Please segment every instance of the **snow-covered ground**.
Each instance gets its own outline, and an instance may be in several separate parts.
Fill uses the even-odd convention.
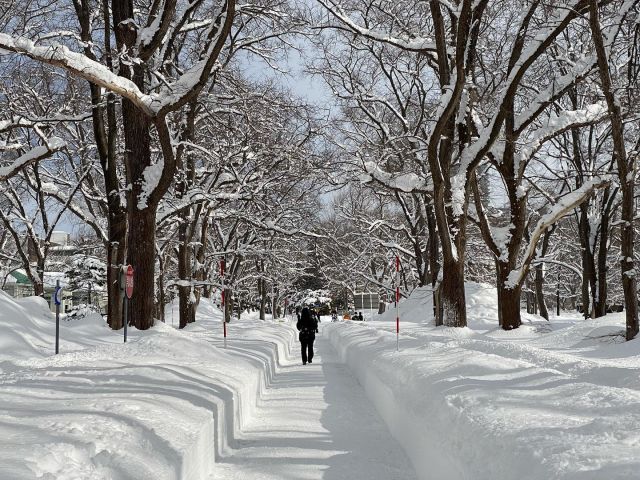
[[[34,298],[16,301],[0,292],[0,327],[3,331],[0,352],[0,479],[195,479],[327,479],[360,478],[381,479],[416,479],[411,464],[345,366],[336,362],[336,355],[326,340],[319,336],[315,364],[301,366],[295,329],[287,322],[261,322],[249,317],[229,325],[229,339],[223,341],[219,310],[204,302],[196,323],[182,332],[163,324],[143,333],[132,329],[129,343],[122,345],[122,334],[110,331],[98,317],[62,322],[61,355],[53,356],[55,324],[44,301]]]
[[[430,293],[416,290],[411,298],[401,302],[401,332],[398,353],[396,349],[395,311],[388,312],[375,322],[331,324],[326,332],[342,359],[350,366],[396,437],[409,455],[422,479],[640,479],[640,340],[624,342],[624,315],[616,314],[597,320],[582,320],[576,317],[552,318],[550,322],[525,315],[523,328],[508,332],[497,329],[495,289],[483,285],[468,285],[467,297],[470,327],[464,329],[438,328],[422,322],[430,316]]]
[[[145,333],[132,330],[129,343],[123,345],[121,332],[111,332],[98,317],[61,323],[61,355],[52,355],[55,324],[44,302],[34,298],[16,302],[2,294],[0,320],[3,341],[0,356],[0,478],[94,479],[191,479],[204,478],[214,470],[215,455],[224,455],[245,417],[250,414],[255,397],[273,372],[277,358],[284,353],[285,343],[293,338],[292,329],[273,324],[265,325],[262,333],[265,340],[256,350],[269,362],[270,368],[221,348],[197,333],[181,332],[162,324]]]
[[[397,353],[393,309],[373,322],[322,322],[313,365],[300,366],[296,333],[290,322],[261,322],[250,316],[230,324],[227,343],[221,337],[220,311],[203,302],[196,323],[181,331],[163,323],[146,332],[130,331],[130,342],[123,346],[121,332],[111,332],[98,317],[62,322],[61,355],[53,356],[54,322],[44,302],[33,298],[16,301],[0,292],[0,479],[306,479],[455,480],[640,479],[640,341],[622,342],[623,315],[585,321],[569,316],[546,321],[526,315],[524,327],[508,333],[497,328],[495,290],[485,285],[468,285],[469,329],[436,328],[430,325],[430,294],[419,290],[401,302],[401,336]]]

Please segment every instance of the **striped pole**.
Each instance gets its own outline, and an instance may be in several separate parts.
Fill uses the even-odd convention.
[[[221,295],[221,307],[223,315],[222,319],[223,321],[223,333],[225,340],[227,336],[226,318],[225,295],[224,277],[225,271],[225,260],[223,257],[220,261],[220,272],[222,288]]]
[[[399,313],[400,288],[399,286],[400,282],[400,260],[398,255],[396,255],[396,303],[395,301],[396,307],[396,350],[399,351],[399,332],[400,328]]]

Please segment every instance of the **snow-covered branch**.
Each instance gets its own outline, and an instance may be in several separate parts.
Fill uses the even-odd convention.
[[[61,150],[67,145],[61,138],[54,137],[47,140],[46,145],[35,147],[33,148],[16,159],[9,166],[0,167],[0,181],[7,180],[18,173],[27,166],[44,159]]]
[[[143,111],[152,116],[153,112],[151,107],[152,97],[142,93],[132,81],[112,72],[105,66],[96,61],[91,60],[83,54],[74,52],[65,46],[54,43],[47,45],[41,46],[24,37],[13,37],[4,33],[0,33],[0,49],[22,54],[38,61],[63,68],[88,81],[112,91],[128,99]]]
[[[521,284],[526,276],[530,265],[536,254],[536,247],[539,240],[547,229],[582,203],[596,190],[605,187],[611,183],[612,177],[608,175],[596,177],[584,183],[582,186],[559,199],[549,212],[540,218],[531,234],[530,239],[520,266],[510,272],[507,286],[512,288]]]
[[[333,0],[316,0],[335,18],[349,30],[353,32],[375,41],[385,43],[409,51],[428,53],[433,56],[437,50],[435,43],[431,38],[421,38],[416,36],[406,37],[395,36],[360,26],[350,18],[338,4]]]

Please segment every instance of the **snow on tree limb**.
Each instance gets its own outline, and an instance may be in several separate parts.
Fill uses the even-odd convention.
[[[433,56],[437,50],[435,42],[431,39],[417,37],[409,38],[396,37],[387,34],[363,27],[355,23],[343,10],[343,9],[332,0],[319,0],[317,1],[340,22],[353,32],[361,35],[372,40],[392,45],[408,51],[421,52],[428,52]]]
[[[556,99],[565,94],[566,90],[588,75],[596,65],[596,59],[593,54],[576,61],[570,72],[554,81],[548,88],[538,94],[536,98],[531,101],[529,107],[516,116],[515,122],[514,131],[520,133],[526,128]]]
[[[362,183],[375,182],[379,183],[392,190],[397,190],[405,193],[420,192],[433,192],[433,186],[423,177],[412,172],[392,174],[387,172],[382,169],[374,162],[365,162],[364,167],[365,173],[362,174],[360,179]]]
[[[55,137],[48,140],[47,145],[35,147],[30,150],[16,159],[9,165],[4,167],[0,167],[0,181],[7,180],[18,173],[27,166],[48,157],[54,153],[64,148],[67,144],[62,139]]]
[[[589,125],[599,121],[605,118],[607,114],[607,107],[602,103],[588,105],[585,109],[575,110],[565,110],[558,114],[552,114],[546,121],[546,125],[534,130],[532,137],[521,151],[520,158],[520,163],[524,166],[529,159],[549,140],[572,128]]]
[[[547,229],[586,200],[596,189],[604,188],[611,183],[613,177],[609,175],[596,177],[584,183],[582,186],[559,199],[557,203],[552,207],[551,211],[540,218],[530,237],[530,240],[520,267],[510,272],[506,287],[513,288],[523,282],[529,267],[536,254],[536,247],[539,240]]]
[[[164,85],[154,97],[151,107],[156,114],[162,116],[171,111],[178,109],[199,93],[209,77],[217,61],[231,27],[235,12],[235,0],[225,0],[224,5],[217,14],[214,21],[210,25],[206,36],[206,40],[198,62],[185,72],[174,82],[168,85]]]
[[[455,215],[462,215],[465,197],[465,187],[469,182],[471,172],[475,167],[490,150],[499,137],[503,127],[505,117],[509,109],[504,108],[515,95],[525,75],[537,59],[541,57],[554,41],[579,14],[587,5],[584,0],[570,2],[572,8],[558,8],[542,32],[536,35],[527,47],[523,49],[511,68],[494,113],[486,127],[481,130],[478,139],[469,146],[462,154],[458,171],[452,178],[451,183],[453,188],[452,207]],[[535,110],[537,115],[542,111]]]
[[[138,31],[137,40],[137,45],[140,57],[144,60],[150,58],[153,53],[159,47],[171,24],[176,8],[176,0],[165,0],[160,3],[159,12],[155,12],[155,15],[150,15],[149,21],[148,25]]]
[[[164,116],[170,111],[178,109],[196,95],[206,82],[217,60],[233,21],[235,1],[227,0],[211,22],[207,34],[199,60],[173,82],[163,85],[157,93],[144,94],[133,81],[114,73],[105,66],[81,53],[74,52],[65,46],[53,42],[47,45],[37,45],[30,39],[23,37],[15,37],[0,32],[0,49],[24,55],[38,61],[63,68],[86,80],[116,93],[128,99],[151,118]],[[166,31],[167,26],[164,20],[157,25],[153,24],[148,27],[154,31],[146,31],[140,48],[145,52],[153,47],[158,42],[157,35]],[[171,12],[172,1],[162,2],[167,12]]]
[[[54,43],[44,46],[37,45],[32,41],[23,37],[14,37],[0,32],[0,48],[12,52],[25,55],[35,60],[52,65],[64,68],[78,76],[95,84],[103,87],[125,97],[131,101],[144,112],[152,116],[151,103],[151,97],[142,93],[133,82],[110,71],[106,66],[91,60],[83,54],[73,52],[65,46]]]

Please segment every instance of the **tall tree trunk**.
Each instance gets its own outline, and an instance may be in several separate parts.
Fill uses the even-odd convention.
[[[155,241],[157,204],[149,201],[143,188],[146,184],[144,176],[145,169],[151,165],[150,132],[150,123],[147,117],[128,100],[122,99],[122,110],[126,149],[125,158],[127,164],[128,182],[133,185],[127,196],[128,226],[128,238],[127,245],[128,263],[132,265],[135,271],[135,293],[130,302],[130,322],[138,329],[145,330],[153,326],[155,268]]]
[[[156,310],[157,314],[156,316],[161,322],[165,323],[165,316],[166,296],[164,283],[165,275],[165,260],[162,255],[158,255],[159,269],[157,279],[158,300],[156,303]]]
[[[38,259],[36,267],[37,275],[33,280],[34,296],[44,296],[44,275],[45,269],[44,264],[44,260]]]
[[[127,182],[131,187],[127,193],[128,232],[127,243],[127,253],[128,263],[132,265],[135,271],[135,292],[129,304],[129,322],[141,330],[145,330],[153,326],[154,298],[154,283],[156,212],[159,200],[150,201],[149,196],[150,192],[142,190],[149,187],[144,176],[145,169],[151,165],[151,119],[126,98],[122,98],[121,114],[124,133],[125,159]],[[134,8],[132,0],[112,0],[112,12],[116,43],[119,50],[134,50],[137,37],[134,20]],[[121,65],[119,74],[131,79],[141,91],[145,91],[145,72],[142,64]]]
[[[545,301],[543,287],[544,289],[544,276],[542,264],[535,267],[535,286],[536,298],[540,314],[545,320],[549,320],[549,315],[547,307]]]
[[[196,298],[195,310],[199,305],[201,297],[210,298],[210,288],[204,284],[207,279],[205,264],[206,261],[205,256],[206,250],[209,221],[208,221],[210,210],[208,210],[201,216],[200,233],[200,239],[195,256],[197,263],[197,268],[194,274],[194,278],[198,281],[203,282],[202,286],[196,290],[195,294]]]
[[[598,15],[598,4],[597,0],[590,0],[590,26],[597,56],[598,70],[609,113],[614,150],[613,154],[617,163],[620,188],[622,192],[621,233],[621,275],[625,302],[626,320],[626,339],[631,341],[639,332],[636,275],[634,264],[634,213],[635,208],[634,191],[635,154],[627,157],[624,135],[624,127],[620,103],[616,98],[609,69],[609,62]]]
[[[128,234],[128,255],[129,263],[134,267],[134,292],[129,304],[129,324],[141,330],[145,330],[153,326],[154,322],[153,314],[154,310],[155,286],[155,276],[154,272],[155,260],[155,242],[156,210],[155,206],[141,210],[134,207],[130,212]]]
[[[224,294],[225,298],[224,319],[228,324],[231,320],[234,305],[233,304],[233,300],[232,289],[227,287]]]
[[[126,240],[126,215],[117,215],[118,223],[111,223],[109,228],[110,232],[110,240],[107,246],[107,263],[109,267],[107,270],[107,293],[108,297],[107,314],[107,320],[111,329],[117,330],[123,327],[123,313],[122,309],[123,301],[119,281],[119,268],[124,264]],[[110,218],[112,217],[110,212]]]
[[[465,299],[464,262],[450,258],[445,258],[443,264],[443,274],[441,290],[441,298],[443,313],[443,325],[451,327],[462,327],[467,325]]]
[[[535,268],[535,284],[536,294],[540,315],[547,320],[549,320],[549,315],[544,296],[544,279],[543,264],[538,264]],[[554,225],[553,227],[545,232],[539,254],[542,258],[546,257],[548,250],[551,236],[557,227]]]
[[[462,215],[456,215],[451,208],[453,197],[450,185],[434,180],[434,210],[439,238],[442,249],[442,282],[440,288],[440,303],[442,311],[442,325],[450,327],[463,327],[467,325],[464,269],[466,244],[466,215],[467,203],[463,207]]]
[[[192,278],[191,265],[191,258],[189,240],[187,233],[188,226],[185,220],[180,226],[179,231],[178,262],[178,279],[185,283],[178,286],[179,296],[179,328],[184,328],[188,323],[192,323],[195,319],[194,305],[192,301],[192,289],[191,282]]]
[[[622,211],[621,218],[624,223],[621,227],[621,270],[623,291],[624,293],[626,317],[626,340],[632,340],[639,333],[638,314],[638,307],[637,290],[634,263],[634,233],[633,228],[634,206],[634,194],[633,179],[624,181],[622,189]]]
[[[588,211],[590,202],[588,201],[580,207],[580,212],[579,233],[582,252],[582,282],[581,289],[584,319],[591,317],[592,306],[595,302],[596,288],[596,281],[595,260],[593,248],[594,248]]]
[[[520,309],[522,285],[511,285],[509,281],[509,276],[514,266],[509,262],[502,262],[498,260],[497,262],[498,272],[498,280],[497,284],[498,296],[498,314],[501,325],[504,330],[511,330],[517,328],[521,325],[521,314]]]
[[[595,313],[595,317],[600,317],[605,316],[607,312],[608,290],[608,283],[607,279],[608,265],[607,258],[608,254],[609,228],[609,218],[604,216],[603,217],[601,223],[600,241],[597,261],[598,267],[597,290],[597,295]]]
[[[260,320],[266,320],[266,307],[267,301],[266,282],[262,277],[259,280],[260,288],[259,286],[260,303],[259,316]]]
[[[257,287],[259,299],[259,316],[260,320],[266,320],[266,304],[267,298],[266,285],[266,281],[263,276],[265,269],[264,260],[256,260],[256,270],[259,276],[257,280]]]
[[[116,102],[114,93],[108,92],[103,96],[102,88],[89,82],[92,107],[92,122],[94,137],[103,174],[107,202],[108,240],[105,246],[107,253],[107,323],[114,330],[122,328],[122,295],[118,283],[119,269],[124,263],[126,248],[126,234],[127,222],[126,213],[120,199],[120,187],[117,169],[116,146],[117,132]],[[89,59],[96,60],[92,46],[91,25],[92,12],[90,2],[73,2],[80,25],[81,39],[85,42],[84,53]],[[113,71],[111,26],[108,3],[102,4],[102,18],[104,22],[103,45],[108,69]],[[106,98],[106,108],[103,104]]]
[[[441,300],[440,285],[439,278],[440,270],[439,240],[433,205],[430,201],[426,206],[427,226],[429,237],[427,245],[427,251],[429,258],[429,266],[430,282],[432,289],[433,313],[436,326],[442,325],[443,316]]]
[[[597,297],[595,315],[597,317],[601,317],[607,314],[608,288],[608,282],[607,278],[608,270],[609,235],[611,208],[617,194],[617,190],[611,191],[610,187],[606,187],[603,196],[603,205],[600,224],[600,241],[598,249],[597,263],[598,267],[597,292]]]
[[[428,265],[424,262],[422,249],[421,246],[420,237],[415,228],[412,229],[413,247],[414,252],[415,262],[416,271],[418,275],[418,287],[422,287],[426,285],[428,281],[429,273]]]

